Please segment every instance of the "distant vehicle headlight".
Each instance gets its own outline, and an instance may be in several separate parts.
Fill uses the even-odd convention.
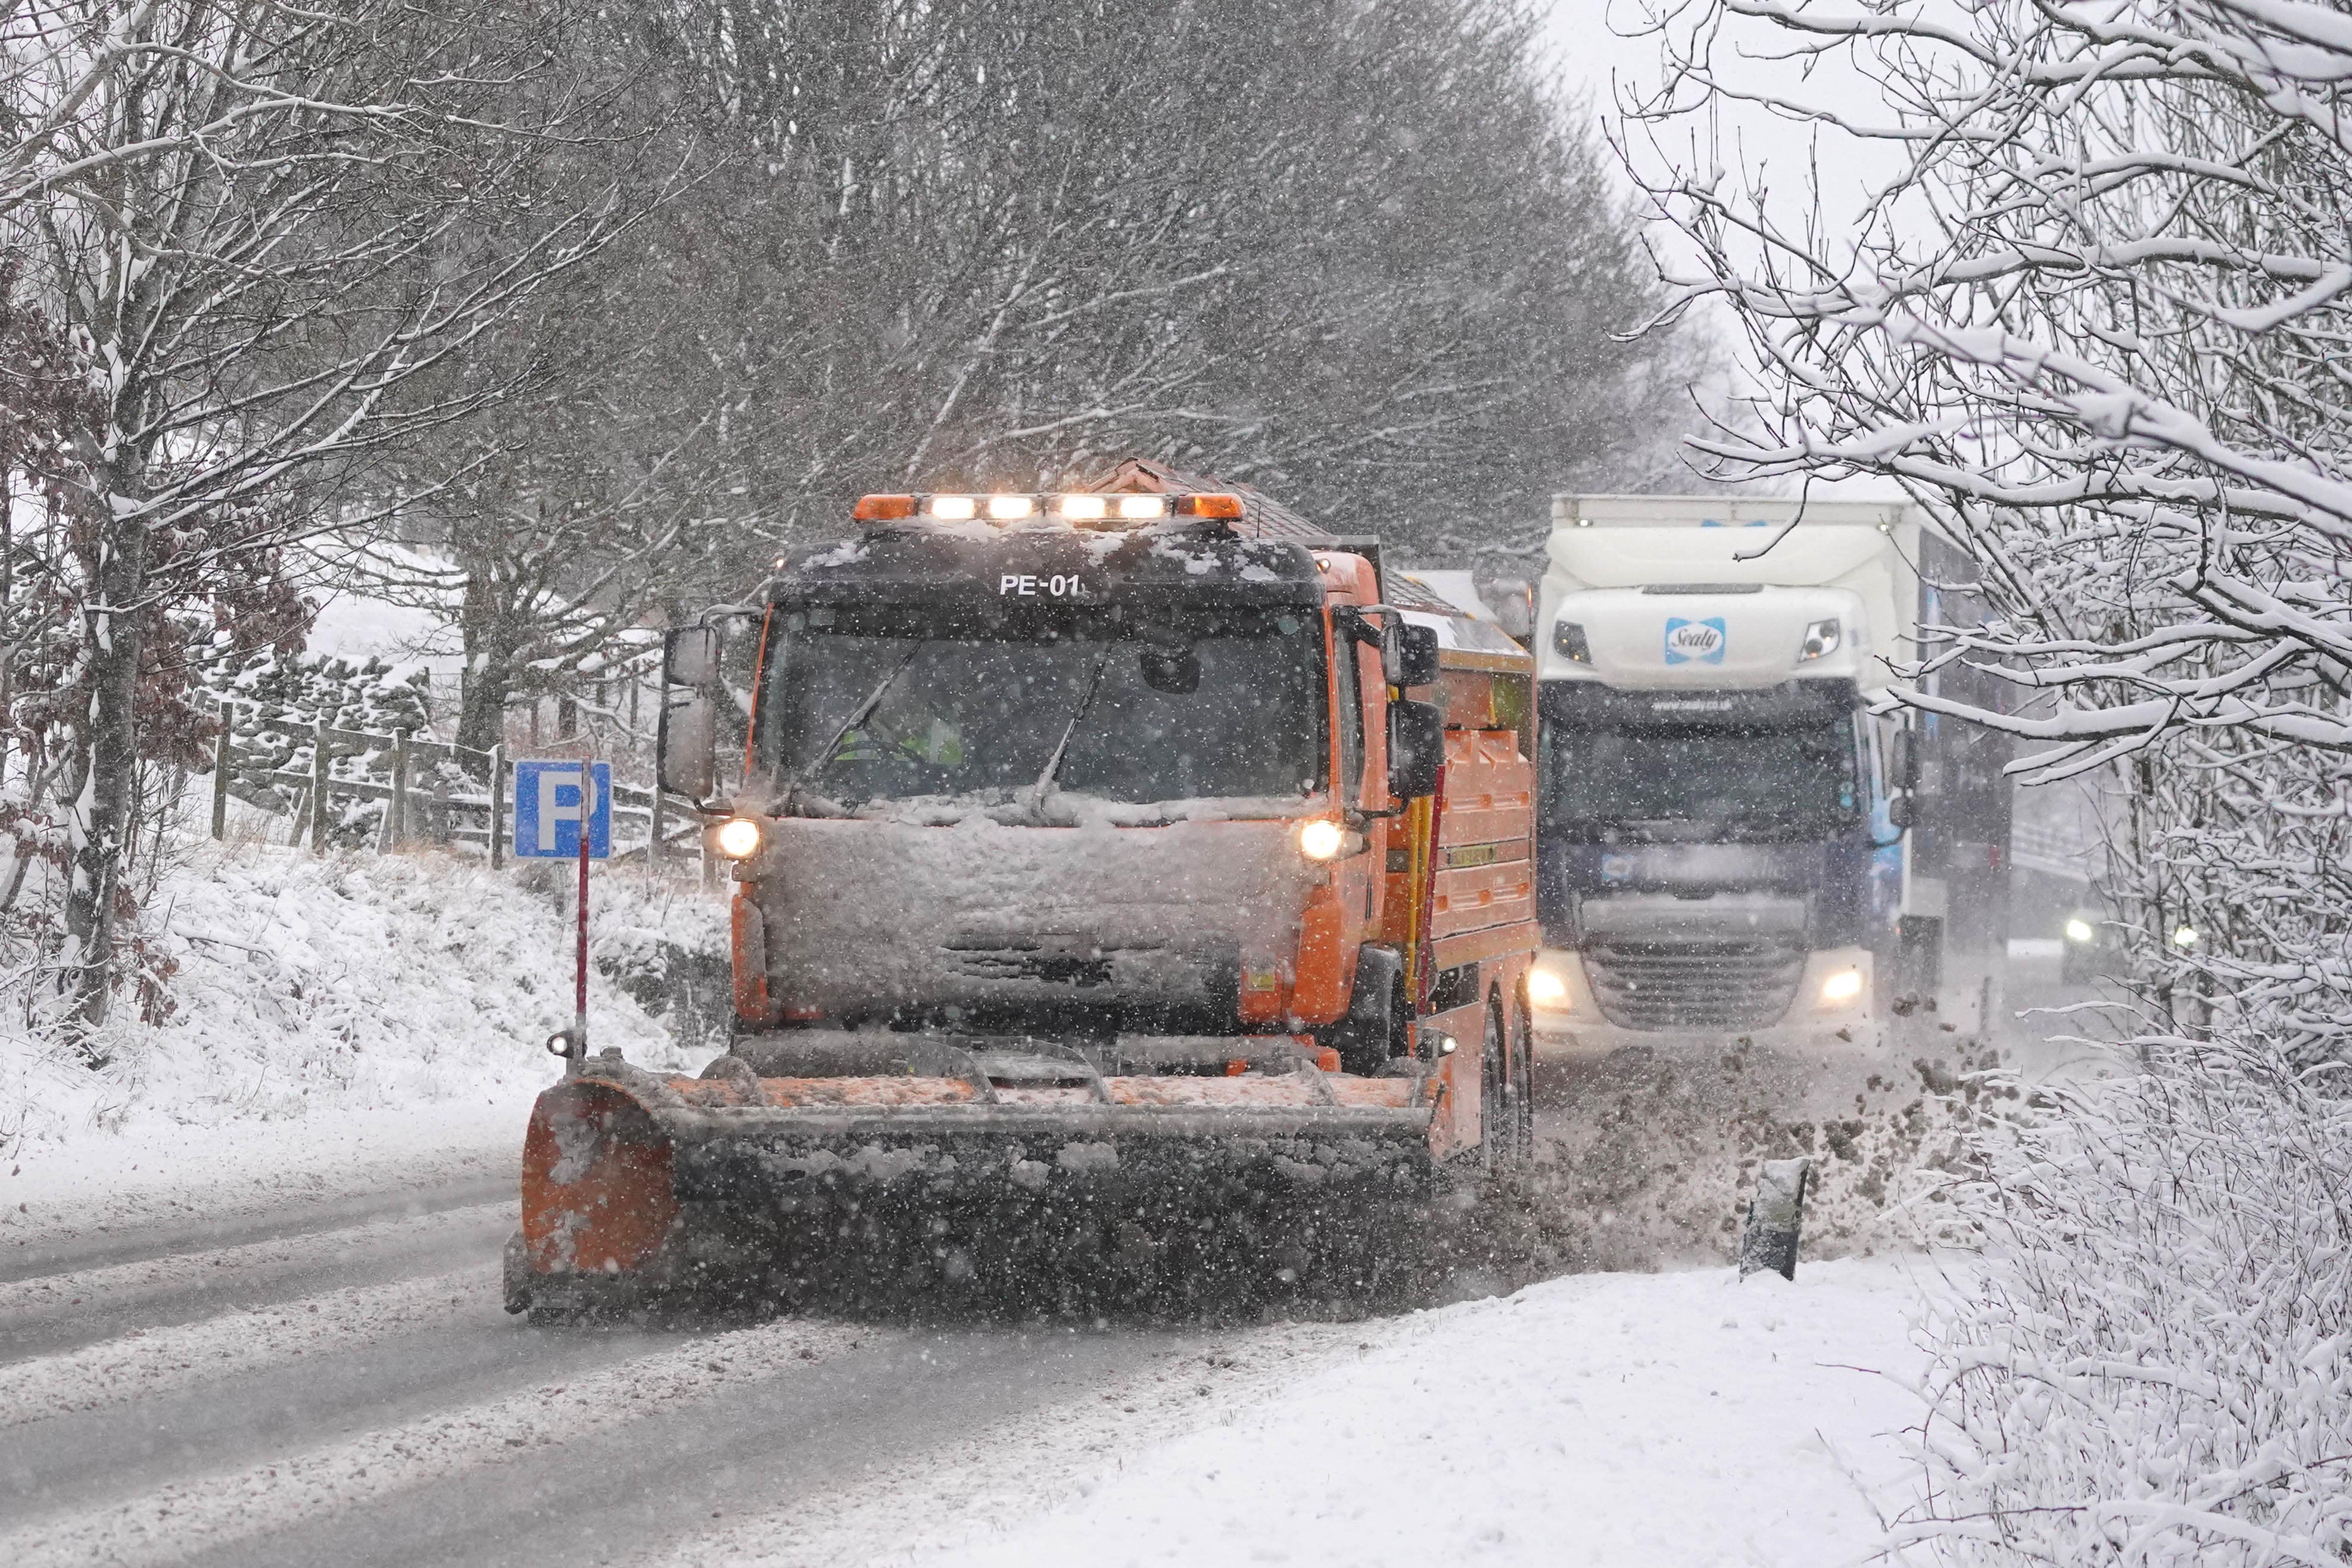
[[[2177,946],[2184,948],[2195,946],[2200,939],[2199,934],[2193,926],[2185,924],[2177,927],[2172,934],[2172,942]]]
[[[1319,818],[1307,821],[1299,829],[1297,838],[1299,852],[1309,861],[1327,862],[1339,855],[1347,844],[1348,831],[1339,821]]]
[[[1852,1001],[1861,995],[1864,986],[1863,977],[1858,968],[1838,971],[1826,977],[1821,988],[1821,1000],[1826,1004],[1842,1004]]]
[[[1562,977],[1553,970],[1539,967],[1530,969],[1527,983],[1528,998],[1532,1007],[1542,1009],[1558,1009],[1565,1004],[1568,995],[1568,988]]]
[[[2080,916],[2068,918],[2063,928],[2063,935],[2067,940],[2078,944],[2086,944],[2095,941],[2096,932],[2092,924]]]
[[[762,834],[759,822],[750,818],[735,817],[721,823],[714,834],[714,846],[721,855],[733,860],[746,860],[757,853],[761,845]]]

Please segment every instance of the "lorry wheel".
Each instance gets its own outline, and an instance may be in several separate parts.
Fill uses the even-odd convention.
[[[1490,998],[1483,1036],[1481,1060],[1480,1134],[1480,1167],[1490,1176],[1517,1165],[1515,1133],[1518,1117],[1506,1047],[1500,998]]]
[[[1517,1124],[1515,1127],[1517,1160],[1522,1166],[1532,1163],[1536,1148],[1535,1113],[1531,1024],[1528,1010],[1522,996],[1511,1038],[1515,1068]]]

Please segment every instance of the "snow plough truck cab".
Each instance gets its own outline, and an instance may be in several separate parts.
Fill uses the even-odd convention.
[[[911,1275],[957,1280],[1033,1246],[1173,1263],[1200,1238],[1307,1214],[1333,1225],[1526,1154],[1532,1135],[1526,978],[1534,953],[1532,660],[1512,642],[1383,570],[1375,541],[1328,535],[1258,494],[1131,461],[1097,489],[1058,495],[874,495],[857,503],[857,537],[782,562],[758,595],[749,690],[727,683],[715,624],[670,634],[660,757],[665,787],[704,803],[709,845],[733,865],[731,1048],[698,1078],[656,1076],[607,1053],[576,1056],[535,1107],[525,1145],[522,1230],[509,1252],[509,1307],[564,1312],[764,1275],[781,1291],[859,1251],[914,1238]],[[718,779],[712,736],[730,702],[750,716],[740,781]]]

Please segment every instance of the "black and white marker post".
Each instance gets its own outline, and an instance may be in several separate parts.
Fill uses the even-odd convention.
[[[1804,1200],[1810,1182],[1811,1161],[1800,1158],[1762,1162],[1742,1233],[1738,1268],[1740,1278],[1768,1269],[1793,1281],[1800,1242]]]

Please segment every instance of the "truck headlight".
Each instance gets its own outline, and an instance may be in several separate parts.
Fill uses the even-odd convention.
[[[2090,922],[2079,916],[2067,918],[2063,929],[2063,935],[2068,941],[2079,944],[2088,944],[2095,940],[2096,934],[2095,928]]]
[[[1567,999],[1568,988],[1564,979],[1553,970],[1538,967],[1529,970],[1527,982],[1527,995],[1531,1006],[1540,1009],[1559,1009]]]
[[[1339,856],[1346,847],[1349,834],[1343,825],[1338,821],[1320,818],[1309,820],[1301,825],[1297,836],[1298,849],[1304,857],[1312,862],[1327,862]]]
[[[1571,662],[1589,664],[1592,662],[1585,629],[1580,624],[1563,621],[1556,623],[1553,633],[1553,648],[1558,654]]]
[[[1823,657],[1836,651],[1842,645],[1842,625],[1837,618],[1832,617],[1815,621],[1807,626],[1798,662],[1807,662]]]
[[[1863,977],[1858,968],[1834,972],[1824,979],[1821,991],[1821,999],[1824,1004],[1838,1005],[1852,1001],[1860,996],[1864,986]]]
[[[747,860],[758,852],[763,838],[759,822],[750,818],[734,816],[718,826],[713,837],[714,846],[719,854],[732,860]]]

